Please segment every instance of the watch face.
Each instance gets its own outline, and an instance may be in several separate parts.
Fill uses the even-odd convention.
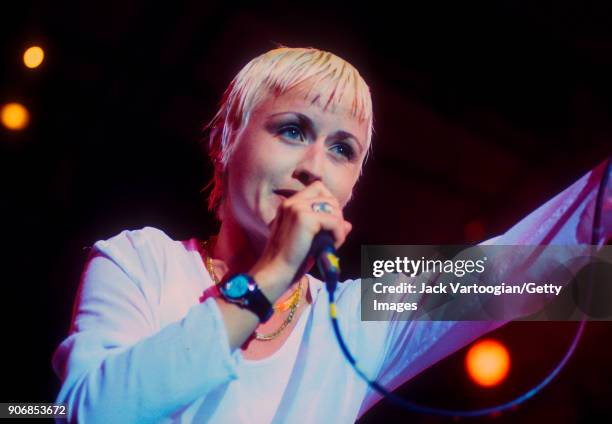
[[[230,298],[236,299],[240,298],[246,294],[249,286],[249,282],[248,278],[241,274],[238,274],[227,281],[221,288],[224,295]]]

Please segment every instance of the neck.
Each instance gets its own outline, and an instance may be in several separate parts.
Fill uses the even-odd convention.
[[[236,273],[247,272],[254,266],[265,246],[266,240],[261,237],[256,237],[251,235],[238,224],[231,216],[231,214],[225,214],[213,251],[213,258],[222,261],[225,265],[226,271],[232,274]]]
[[[218,236],[212,252],[213,264],[216,277],[222,279],[226,274],[231,275],[237,273],[248,273],[253,267],[261,255],[268,240],[262,235],[256,235],[247,231],[234,219],[232,214],[224,214],[224,216]],[[284,301],[290,297],[293,293],[293,288],[291,287],[277,300],[280,302]],[[308,280],[302,276],[303,282],[307,288]],[[308,294],[307,301],[310,302]],[[297,283],[296,279],[293,283]]]

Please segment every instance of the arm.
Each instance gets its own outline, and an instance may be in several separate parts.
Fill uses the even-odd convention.
[[[505,324],[506,321],[393,321],[388,323],[386,340],[377,379],[389,389],[393,389],[483,335]],[[504,234],[488,241],[483,244],[512,245],[579,245],[590,244],[596,200],[601,180],[606,169],[605,161],[522,220]],[[612,192],[607,188],[602,203],[602,221],[601,244],[612,238]],[[380,399],[376,393],[369,391],[362,405],[360,416]],[[363,323],[367,330],[370,323]]]
[[[160,329],[156,309],[159,305],[160,282],[156,278],[157,270],[146,269],[147,255],[129,246],[139,244],[122,234],[113,246],[98,243],[85,268],[75,306],[71,335],[58,347],[53,359],[54,368],[63,382],[57,401],[67,403],[70,421],[87,422],[155,422],[229,381],[236,378],[235,361],[232,356],[222,315],[214,299],[193,306],[183,319]],[[120,250],[114,249],[120,242],[123,246]]]

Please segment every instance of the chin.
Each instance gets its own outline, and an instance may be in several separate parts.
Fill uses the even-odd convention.
[[[265,208],[262,210],[258,210],[252,211],[254,218],[253,226],[256,232],[262,235],[268,236],[270,232],[270,227],[272,223],[276,217],[276,209],[270,208]]]
[[[277,215],[277,209],[273,209],[275,210],[270,210],[266,212],[263,216],[263,221],[268,232],[269,232],[271,226]]]

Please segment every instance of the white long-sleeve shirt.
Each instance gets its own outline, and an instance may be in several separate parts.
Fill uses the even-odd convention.
[[[54,369],[63,382],[56,402],[68,404],[69,420],[88,423],[202,422],[219,423],[353,422],[379,399],[355,373],[338,348],[329,320],[327,298],[322,282],[308,276],[312,303],[304,310],[290,336],[279,350],[266,359],[254,361],[242,358],[239,349],[231,352],[222,317],[214,299],[200,302],[203,291],[213,284],[199,253],[197,240],[175,241],[158,229],[146,227],[135,231],[125,231],[110,239],[95,243],[83,274],[76,300],[70,334],[58,347],[53,358]],[[360,318],[360,279],[340,284],[337,291],[337,308],[342,332],[363,371],[389,388],[394,388],[489,331],[503,324],[499,322],[415,321],[363,322]],[[603,167],[599,166],[495,240],[495,244],[566,244],[589,243],[593,207]]]

